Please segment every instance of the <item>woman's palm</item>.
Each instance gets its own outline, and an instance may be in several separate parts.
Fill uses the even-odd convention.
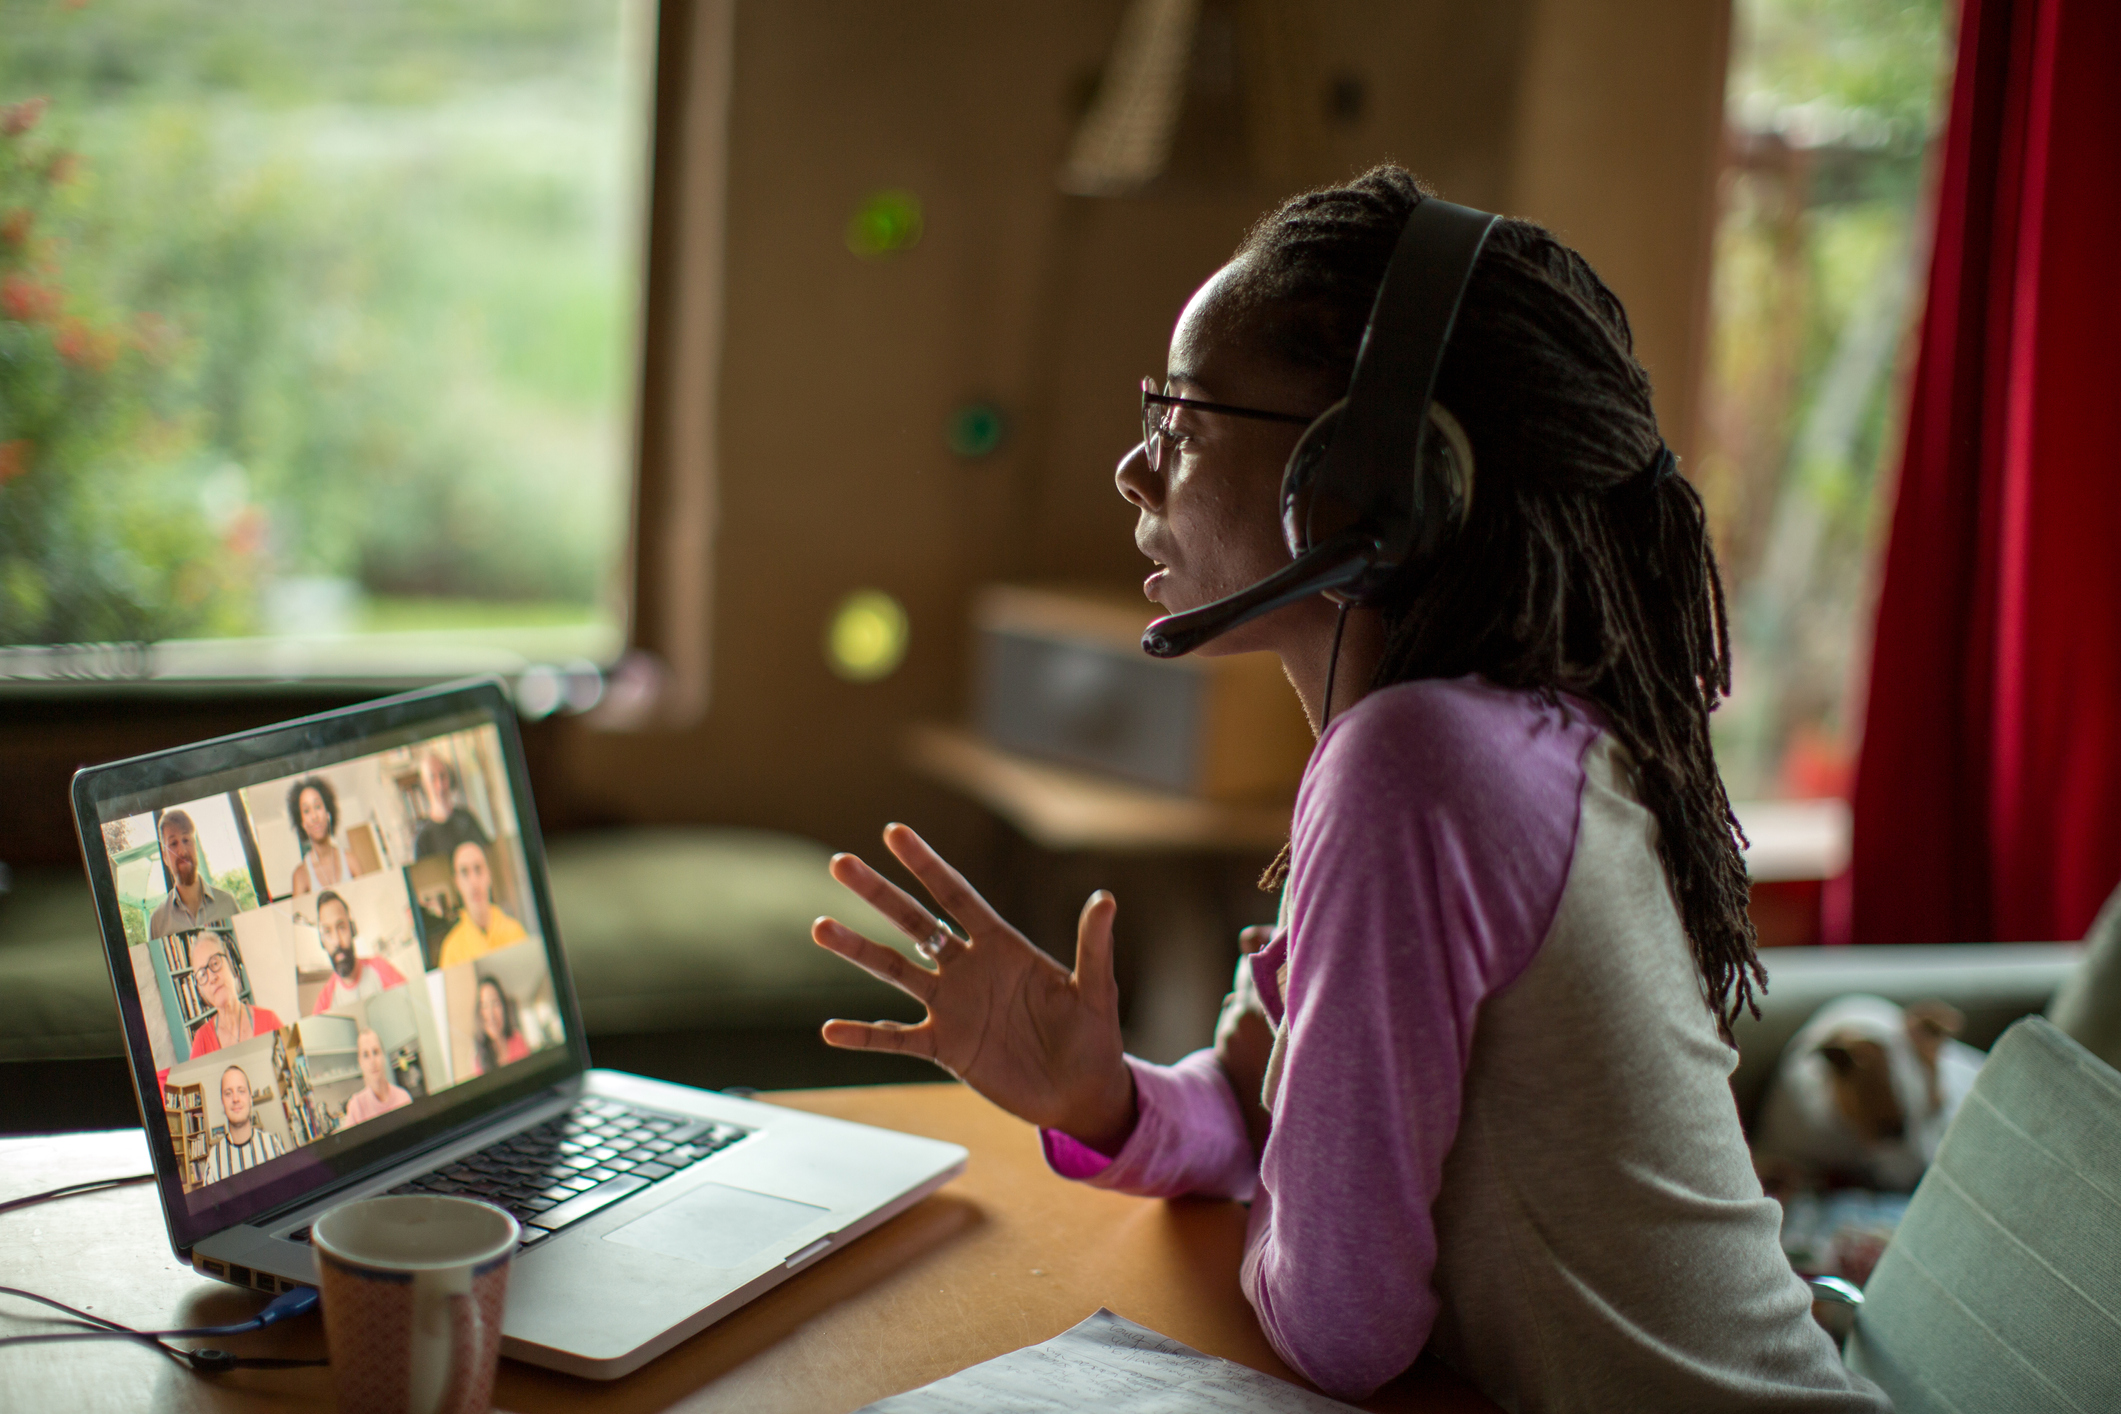
[[[1075,969],[1065,969],[1006,922],[910,829],[896,824],[885,830],[884,843],[965,930],[963,937],[940,927],[929,911],[851,854],[834,857],[832,875],[894,922],[937,964],[931,971],[831,920],[821,918],[812,930],[816,942],[920,1000],[929,1014],[917,1025],[831,1021],[823,1032],[829,1044],[852,1049],[902,1052],[929,1058],[997,1104],[1034,1124],[1061,1130],[1109,1152],[1124,1140],[1133,1120],[1132,1081],[1124,1063],[1112,966],[1113,897],[1101,891],[1090,898],[1081,915]]]

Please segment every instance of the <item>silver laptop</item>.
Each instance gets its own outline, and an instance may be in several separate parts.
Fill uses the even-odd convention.
[[[393,1192],[463,1193],[512,1210],[525,1232],[510,1281],[504,1353],[592,1379],[619,1377],[928,1195],[965,1168],[961,1147],[592,1067],[554,914],[513,711],[497,682],[428,690],[77,773],[73,802],[172,1243],[180,1257],[208,1276],[270,1292],[316,1281],[307,1229],[321,1211],[350,1198]]]

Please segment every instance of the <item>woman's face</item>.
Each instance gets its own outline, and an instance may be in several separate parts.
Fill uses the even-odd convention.
[[[1152,469],[1141,446],[1122,459],[1115,476],[1120,493],[1138,508],[1136,544],[1158,567],[1143,585],[1147,596],[1172,614],[1195,608],[1242,589],[1290,562],[1280,524],[1279,494],[1282,471],[1304,428],[1299,425],[1172,408],[1169,426],[1178,439],[1164,441],[1160,468]],[[1224,266],[1195,294],[1178,321],[1170,346],[1166,391],[1184,397],[1308,417],[1322,411],[1336,396],[1317,379],[1293,371],[1235,328],[1226,292],[1238,267]],[[1232,631],[1200,650],[1204,653],[1236,653],[1272,647],[1273,626],[1285,610]]]
[[[504,1039],[505,1011],[503,1000],[497,986],[488,984],[480,986],[478,996],[478,1008],[481,1027],[489,1038],[497,1042]]]
[[[312,843],[322,843],[327,839],[330,828],[330,815],[320,792],[313,788],[303,789],[299,799],[300,815],[304,832]]]
[[[238,994],[232,967],[218,943],[202,938],[193,944],[192,957],[195,978],[203,999],[217,1010],[226,1010],[236,1002]]]

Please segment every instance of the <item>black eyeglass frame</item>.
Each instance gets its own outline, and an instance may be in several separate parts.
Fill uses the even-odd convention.
[[[1161,417],[1152,419],[1151,408],[1155,406],[1191,409],[1264,421],[1308,425],[1316,420],[1316,415],[1293,414],[1187,398],[1156,391],[1154,379],[1142,378],[1141,383],[1141,406],[1144,452],[1152,470],[1161,470],[1161,454],[1159,443],[1170,436]]]

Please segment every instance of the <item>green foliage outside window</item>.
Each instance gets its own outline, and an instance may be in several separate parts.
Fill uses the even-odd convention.
[[[212,876],[211,882],[215,888],[231,895],[236,900],[236,912],[246,912],[259,906],[253,881],[247,868],[238,867]]]
[[[1951,65],[1951,25],[1944,0],[1738,0],[1727,94],[1727,155],[1713,277],[1712,322],[1701,445],[1689,471],[1706,499],[1733,606],[1734,698],[1713,719],[1720,763],[1735,797],[1843,795],[1854,755],[1875,575],[1884,531],[1928,253],[1929,185],[1942,132]]]
[[[647,12],[618,0],[382,0],[353,7],[163,0],[0,1],[0,227],[0,644],[609,621],[622,546],[631,404],[643,69],[622,32]]]
[[[172,364],[184,355],[168,320],[119,305],[83,275],[73,238],[88,197],[78,155],[51,137],[47,102],[39,98],[0,107],[0,642],[141,641],[183,634],[243,631],[241,604],[256,551],[233,525],[225,537],[209,526],[189,488],[207,451],[196,418],[171,400]]]

